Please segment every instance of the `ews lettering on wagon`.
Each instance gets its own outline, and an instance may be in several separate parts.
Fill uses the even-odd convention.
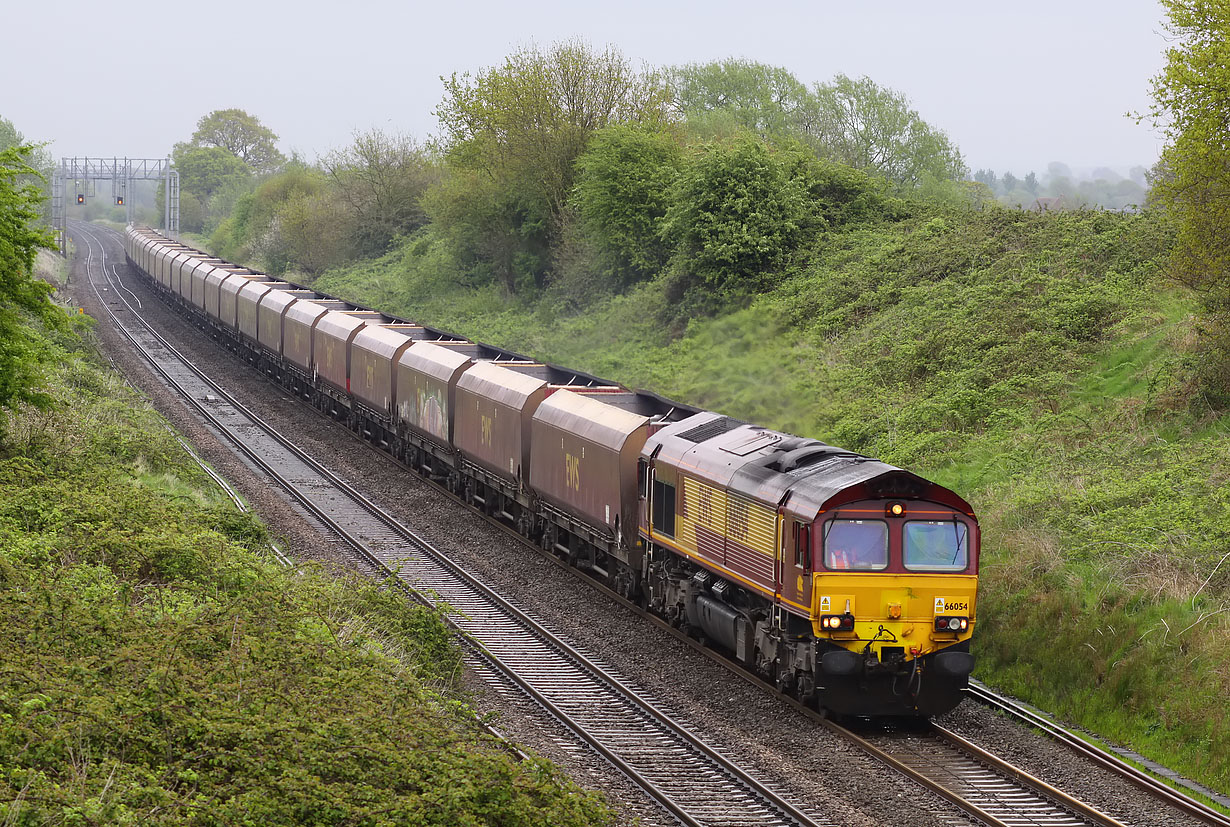
[[[566,487],[580,492],[580,467],[581,457],[570,453],[565,453],[565,470],[566,478],[565,483]]]

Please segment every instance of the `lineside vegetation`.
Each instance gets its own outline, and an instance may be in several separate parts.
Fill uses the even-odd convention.
[[[34,279],[35,254],[47,236],[31,226],[36,192],[9,185],[11,170],[27,174],[18,153],[3,151],[0,166],[0,314],[5,419],[0,454],[0,825],[237,825],[600,825],[614,820],[606,806],[540,759],[520,760],[482,730],[459,688],[460,656],[439,613],[410,603],[397,589],[308,569],[284,570],[265,553],[270,538],[260,522],[236,510],[181,447],[165,421],[101,362],[94,348],[48,298],[48,284]]]

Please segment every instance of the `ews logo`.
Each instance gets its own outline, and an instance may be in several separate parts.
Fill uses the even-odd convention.
[[[566,453],[565,458],[566,487],[567,487],[579,492],[580,488],[580,467],[581,457]]]
[[[492,446],[493,423],[493,419],[485,415],[481,415],[481,444],[489,446]]]

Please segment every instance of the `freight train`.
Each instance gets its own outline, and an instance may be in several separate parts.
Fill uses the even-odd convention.
[[[124,240],[128,261],[189,318],[285,388],[479,509],[673,624],[715,646],[809,704],[842,715],[937,715],[957,706],[975,661],[968,648],[975,623],[980,534],[974,510],[958,494],[913,473],[850,451],[695,408],[374,311],[210,256],[145,228],[129,227]]]

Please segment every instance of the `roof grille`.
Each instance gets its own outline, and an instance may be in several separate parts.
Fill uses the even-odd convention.
[[[698,444],[735,429],[746,423],[726,417],[721,417],[678,434],[678,437]]]

